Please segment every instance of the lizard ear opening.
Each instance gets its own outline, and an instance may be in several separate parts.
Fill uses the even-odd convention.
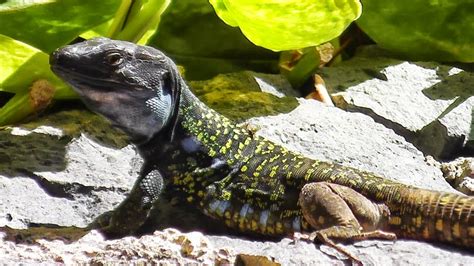
[[[159,121],[161,125],[159,130],[169,121],[172,111],[172,96],[168,91],[164,90],[158,90],[153,97],[146,100],[146,104],[152,111],[154,115],[154,120]]]
[[[164,90],[166,89],[170,94],[172,101],[169,109],[171,112],[168,122],[170,127],[169,134],[169,138],[171,142],[174,138],[175,130],[178,123],[178,117],[180,101],[182,81],[181,77],[178,71],[173,62],[169,64],[171,66],[170,71],[165,79]]]

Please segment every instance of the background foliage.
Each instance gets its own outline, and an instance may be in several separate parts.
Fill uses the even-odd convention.
[[[0,87],[0,125],[14,123],[45,108],[51,101],[73,98],[77,96],[49,70],[48,54],[57,48],[67,44],[80,36],[90,38],[99,35],[151,45],[162,49],[183,66],[188,79],[207,79],[219,73],[237,71],[246,69],[274,73],[282,69],[293,85],[297,87],[304,83],[315,69],[325,63],[320,57],[319,44],[331,42],[337,53],[340,36],[353,21],[377,44],[407,59],[468,62],[474,62],[474,18],[472,14],[474,3],[470,0],[412,0],[388,1],[364,0],[362,6],[359,0],[264,0],[260,1],[242,0],[122,0],[84,1],[64,0],[0,0]]]

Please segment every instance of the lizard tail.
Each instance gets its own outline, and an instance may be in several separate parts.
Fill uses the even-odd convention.
[[[460,195],[452,193],[442,192],[438,192],[427,190],[410,188],[404,191],[405,196],[400,194],[401,204],[390,204],[391,215],[388,221],[389,230],[394,232],[398,235],[406,238],[421,239],[432,241],[446,242],[455,245],[474,249],[474,197]]]

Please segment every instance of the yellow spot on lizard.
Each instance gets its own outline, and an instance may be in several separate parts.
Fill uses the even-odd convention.
[[[435,226],[436,230],[441,231],[443,231],[443,221],[442,219],[438,219],[435,224]]]
[[[324,225],[325,223],[325,218],[323,216],[319,216],[318,218],[318,222],[320,225]]]
[[[459,222],[458,222],[454,224],[452,228],[452,233],[454,237],[459,238],[461,237],[460,229],[460,225]]]
[[[251,140],[251,138],[247,137],[244,142],[244,146],[245,144],[246,146],[250,144]]]
[[[219,151],[221,154],[225,154],[227,152],[227,148],[224,146],[223,145]]]
[[[283,224],[280,222],[276,222],[275,229],[276,233],[278,234],[282,234],[283,232]]]
[[[210,155],[208,156],[214,157],[216,155],[216,151],[212,149],[210,149],[208,153]]]
[[[256,231],[258,227],[258,223],[254,220],[252,220],[251,223],[251,230]]]
[[[393,216],[395,217],[391,217],[389,221],[389,224],[394,225],[400,225],[401,223],[401,218],[397,216]]]
[[[203,133],[202,132],[198,134],[197,137],[198,140],[202,141],[204,136],[203,137]]]

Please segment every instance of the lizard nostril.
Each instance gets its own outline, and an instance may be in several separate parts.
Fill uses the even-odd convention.
[[[54,65],[57,61],[58,56],[58,52],[56,51],[55,51],[51,53],[49,57],[49,63],[50,65]]]
[[[70,68],[74,68],[77,63],[77,59],[78,57],[71,53],[71,52],[68,46],[60,48],[59,48],[51,53],[49,57],[49,62],[50,66],[54,69],[60,68],[68,66]]]

